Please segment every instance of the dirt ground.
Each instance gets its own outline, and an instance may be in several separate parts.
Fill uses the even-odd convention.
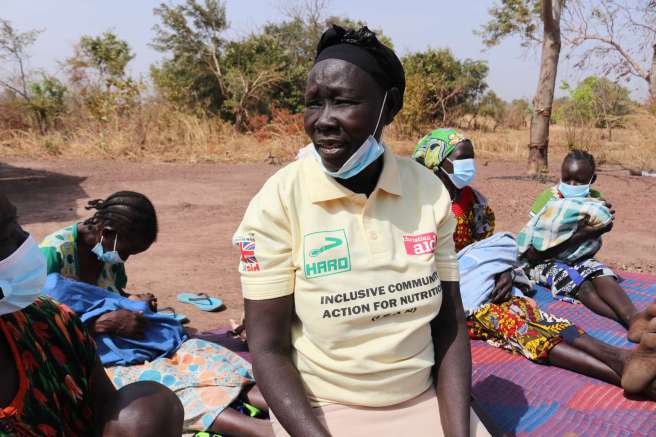
[[[113,161],[80,161],[58,160],[39,161],[13,158],[0,163],[0,191],[6,193],[19,209],[20,221],[39,240],[47,234],[90,215],[84,209],[87,200],[106,196],[118,190],[132,190],[142,192],[151,198],[157,209],[160,221],[160,237],[149,251],[130,259],[127,265],[130,292],[152,292],[158,296],[160,307],[173,306],[191,319],[190,327],[201,330],[227,325],[230,319],[239,319],[243,307],[237,269],[239,253],[231,244],[231,238],[250,199],[265,181],[278,167],[262,163],[248,165],[156,163]],[[598,257],[614,267],[629,271],[656,273],[656,178],[630,176],[624,170],[602,167],[596,186],[617,209],[615,229],[604,238],[604,246]],[[542,183],[524,178],[524,162],[479,161],[479,175],[475,184],[489,199],[497,215],[497,230],[518,231],[527,220],[527,213],[532,201],[544,187],[557,181],[557,167],[551,169],[551,179]],[[174,297],[182,291],[205,292],[224,299],[225,310],[214,313],[201,312],[191,306],[177,303]]]

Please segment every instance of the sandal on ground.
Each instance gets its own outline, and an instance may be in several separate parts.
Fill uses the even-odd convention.
[[[185,292],[179,294],[176,299],[180,302],[195,305],[199,309],[203,311],[215,311],[223,307],[223,302],[220,298],[211,297],[205,293],[195,293]]]

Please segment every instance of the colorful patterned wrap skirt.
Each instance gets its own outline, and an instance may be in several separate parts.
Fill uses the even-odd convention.
[[[574,338],[584,334],[584,332],[565,319],[543,312],[532,299],[520,297],[514,297],[500,304],[489,304],[482,307],[469,316],[467,320],[468,331],[470,338],[486,341],[493,346],[519,353],[530,360],[537,362],[546,362],[550,351],[558,344],[566,338]]]
[[[185,409],[184,426],[185,433],[208,430],[220,413],[238,398],[243,389],[255,383],[250,363],[231,351],[217,344],[198,339],[193,339],[185,342],[171,358],[160,358],[146,364],[123,367],[112,367],[105,369],[117,389],[136,381],[154,381],[162,384],[174,391],[181,401]]]

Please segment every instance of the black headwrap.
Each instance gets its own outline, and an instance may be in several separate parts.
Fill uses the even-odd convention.
[[[358,30],[347,30],[334,24],[330,29],[326,30],[323,34],[317,48],[317,55],[315,59],[315,64],[326,59],[340,59],[353,64],[365,71],[385,90],[395,87],[399,89],[402,99],[405,88],[405,75],[403,66],[393,50],[383,44],[377,39],[376,35],[365,26]]]

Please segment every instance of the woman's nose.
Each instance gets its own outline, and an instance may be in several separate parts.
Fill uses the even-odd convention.
[[[338,128],[338,124],[336,119],[334,116],[334,112],[331,104],[326,103],[320,111],[319,116],[315,124],[315,128],[319,130],[329,130],[333,129]]]

